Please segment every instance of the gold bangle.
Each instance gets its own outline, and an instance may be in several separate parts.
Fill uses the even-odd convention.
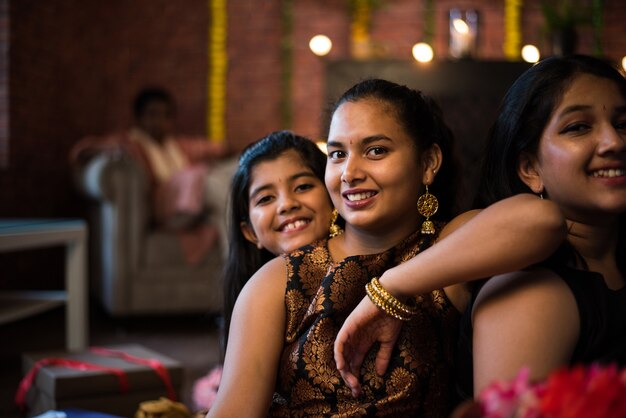
[[[373,291],[370,282],[366,286],[366,292],[371,301],[380,309],[388,315],[403,321],[407,321],[411,318],[406,317],[402,315],[398,312],[391,306],[385,303],[385,301],[377,294]]]
[[[371,301],[376,306],[388,315],[403,321],[407,321],[411,319],[411,317],[398,310],[392,305],[383,299],[376,291],[370,281],[365,286],[366,293]]]
[[[373,290],[380,295],[382,299],[392,306],[397,310],[408,316],[413,316],[417,314],[418,310],[409,306],[408,304],[403,303],[385,289],[379,281],[377,277],[373,277],[370,283],[371,283]]]

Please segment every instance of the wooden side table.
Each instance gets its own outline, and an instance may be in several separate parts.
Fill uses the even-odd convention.
[[[0,291],[0,324],[11,322],[43,312],[64,304],[66,305],[66,346],[69,351],[80,351],[86,349],[88,342],[88,288],[86,270],[87,238],[86,221],[74,219],[20,219],[0,218],[0,250],[4,252],[61,245],[66,245],[65,270],[65,291],[16,291],[12,292]]]

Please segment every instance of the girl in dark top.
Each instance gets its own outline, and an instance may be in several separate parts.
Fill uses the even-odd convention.
[[[525,72],[512,86],[504,98],[499,115],[490,132],[479,198],[483,206],[515,194],[530,191],[556,203],[564,213],[568,227],[567,240],[551,258],[539,267],[492,277],[478,290],[471,314],[472,337],[466,345],[473,359],[473,393],[477,394],[494,379],[510,379],[524,366],[530,367],[531,378],[543,379],[555,368],[580,362],[609,361],[624,362],[626,349],[626,290],[623,285],[626,274],[626,80],[615,68],[600,59],[582,56],[546,59]]]
[[[612,361],[623,363],[626,359],[626,291],[624,284],[626,269],[626,236],[624,215],[626,206],[626,81],[618,71],[602,60],[583,56],[546,59],[525,72],[512,86],[504,98],[498,118],[491,130],[486,152],[479,201],[482,208],[515,195],[533,193],[556,204],[567,218],[567,239],[553,256],[539,266],[492,277],[476,292],[477,296],[466,313],[461,343],[465,356],[464,393],[471,397],[495,379],[512,379],[524,365],[530,368],[531,378],[540,379],[558,367],[579,362]],[[385,315],[366,298],[345,322],[335,342],[335,358],[346,382],[354,389],[360,387],[355,375],[364,353],[374,341],[380,341],[379,370],[385,370],[388,359],[388,347],[393,345],[398,333],[388,323],[398,321]],[[450,238],[424,252],[412,262],[422,264],[425,268],[411,280],[406,280],[404,265],[388,270],[380,280],[391,293],[401,299],[429,290],[424,281],[437,275],[447,277],[441,284],[450,283],[455,274],[443,274],[451,268],[445,261],[445,246],[461,235],[453,234]]]
[[[466,279],[486,276],[535,262],[553,236],[551,227],[559,230],[563,219],[552,204],[531,195],[513,197],[475,214],[463,215],[443,228],[454,207],[454,166],[451,162],[451,136],[436,105],[420,92],[383,80],[365,80],[344,93],[334,110],[328,140],[328,160],[325,179],[332,201],[345,222],[345,233],[333,238],[323,238],[267,263],[246,283],[238,298],[233,311],[223,375],[215,405],[210,409],[209,416],[286,416],[377,415],[446,416],[453,404],[450,395],[455,339],[464,293],[458,286],[438,287],[414,301],[418,306],[402,328],[399,349],[392,353],[392,368],[382,376],[376,376],[373,357],[366,359],[364,368],[369,378],[360,397],[354,399],[349,387],[344,384],[333,360],[333,339],[344,319],[366,293],[365,284],[377,283],[371,278],[398,264],[409,265],[419,258],[419,253],[452,230],[458,229],[439,244],[447,248],[450,270],[467,270]],[[429,189],[441,199],[440,218],[429,223],[415,207],[420,195],[427,195]],[[253,219],[251,206],[233,222],[249,221],[257,238],[267,228]],[[452,238],[458,233],[473,238],[472,245]],[[536,234],[541,245],[523,245]],[[246,199],[256,202],[252,186]]]

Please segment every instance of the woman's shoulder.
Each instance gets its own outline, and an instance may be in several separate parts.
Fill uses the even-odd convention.
[[[277,287],[282,284],[283,289],[287,279],[287,266],[284,259],[282,257],[278,256],[265,263],[248,281],[241,292],[246,294],[271,293],[276,291]]]
[[[548,303],[556,307],[561,304],[563,308],[568,306],[575,308],[576,304],[574,295],[566,279],[552,269],[539,266],[494,276],[486,281],[478,292],[474,304],[474,310],[482,305],[501,306],[505,307],[515,305],[526,306],[527,308],[543,306]]]
[[[580,334],[581,316],[577,299],[567,283],[558,274],[548,269],[539,267],[495,276],[487,281],[478,293],[472,308],[471,315],[474,333],[491,338],[498,336],[513,341],[533,340],[545,338],[549,335],[559,335],[560,347],[569,349],[574,347]]]

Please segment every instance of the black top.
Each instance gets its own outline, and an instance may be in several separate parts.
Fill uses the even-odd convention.
[[[395,247],[381,253],[348,257],[339,261],[332,260],[326,240],[319,241],[284,256],[288,266],[288,278],[285,297],[287,316],[284,347],[277,378],[276,391],[270,413],[271,417],[352,416],[391,416],[448,417],[452,407],[451,398],[454,379],[453,360],[460,316],[442,289],[417,296],[414,302],[419,313],[403,325],[386,374],[382,378],[375,373],[375,349],[369,351],[361,368],[362,397],[354,398],[337,370],[333,355],[334,340],[339,329],[348,315],[365,296],[365,284],[374,276],[380,276],[384,271],[409,259],[430,246],[436,237],[416,232]]]
[[[602,363],[614,362],[620,365],[626,365],[626,286],[618,290],[612,290],[608,288],[601,274],[562,265],[544,265],[563,279],[573,293],[578,306],[580,322],[580,334],[569,365],[579,364]],[[476,295],[481,286],[477,286],[472,300],[463,316],[461,326],[458,351],[459,359],[458,387],[460,396],[467,399],[472,398],[473,391],[472,366],[472,332],[471,315]]]

